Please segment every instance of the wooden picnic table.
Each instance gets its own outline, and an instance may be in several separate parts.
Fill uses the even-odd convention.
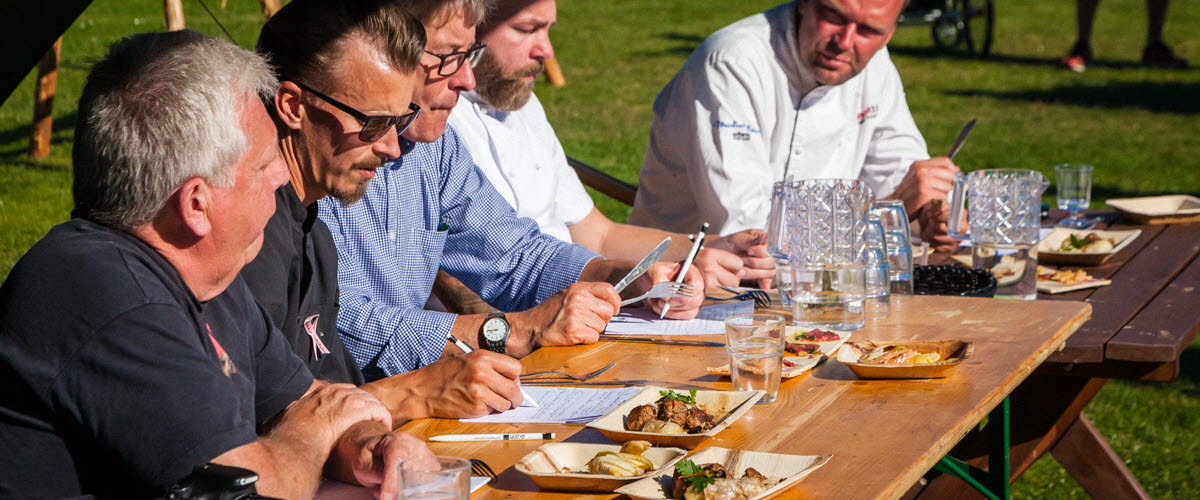
[[[958,339],[975,343],[974,353],[947,378],[932,380],[859,380],[842,364],[828,360],[812,372],[783,382],[777,402],[758,406],[701,447],[711,446],[802,455],[833,454],[829,463],[781,494],[780,498],[896,498],[903,495],[1036,368],[1061,347],[1091,313],[1091,306],[1077,302],[1023,302],[975,298],[907,296],[893,298],[891,315],[854,333],[853,339],[882,341]],[[731,390],[730,380],[706,374],[705,368],[729,362],[724,348],[609,342],[583,346],[544,348],[521,360],[525,371],[557,370],[583,374],[616,360],[617,365],[596,380],[647,379],[665,387]],[[429,443],[434,453],[482,459],[500,474],[472,498],[610,498],[614,496],[542,491],[511,466],[544,441],[515,441],[511,442]],[[449,419],[423,419],[406,424],[402,429],[422,438],[443,434],[521,432],[556,432],[558,442],[609,442],[599,432],[573,424],[495,424],[465,423]],[[724,340],[719,336],[688,336],[700,340]]]
[[[1012,480],[1017,478],[1048,450],[1091,496],[1099,498],[1150,498],[1111,447],[1082,411],[1109,379],[1170,381],[1179,374],[1181,355],[1200,330],[1200,313],[1196,308],[1200,279],[1200,223],[1181,223],[1158,225],[1131,225],[1118,222],[1109,229],[1142,229],[1137,240],[1099,266],[1081,267],[1094,276],[1113,280],[1109,286],[1054,295],[1039,294],[1038,302],[1083,301],[1093,305],[1093,316],[1067,341],[1062,351],[1054,354],[1012,395],[1012,447],[1010,451]],[[914,489],[923,498],[972,498],[976,495],[953,477],[932,477],[924,490]],[[985,436],[971,435],[954,450],[957,456],[971,457],[970,463],[981,464],[987,461]],[[1061,211],[1051,212],[1050,222],[1066,215]]]

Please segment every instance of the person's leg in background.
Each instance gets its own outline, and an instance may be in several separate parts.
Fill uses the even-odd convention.
[[[1082,72],[1086,69],[1086,65],[1092,58],[1092,52],[1090,43],[1095,14],[1099,4],[1099,0],[1076,0],[1077,40],[1069,53],[1061,61],[1066,68],[1076,72]],[[1161,35],[1161,21],[1158,31]],[[1156,0],[1147,0],[1151,3]],[[1167,0],[1161,0],[1164,4]]]
[[[1148,18],[1147,33],[1147,39],[1142,58],[1142,64],[1172,68],[1183,68],[1187,67],[1187,61],[1175,55],[1171,49],[1165,44],[1162,38],[1166,15],[1168,10],[1169,0],[1146,0]]]

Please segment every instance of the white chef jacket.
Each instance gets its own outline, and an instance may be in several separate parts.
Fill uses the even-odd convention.
[[[909,112],[899,75],[884,48],[877,53],[860,74],[838,86],[819,86],[811,72],[800,63],[796,40],[796,4],[787,3],[747,18],[718,31],[701,44],[656,98],[649,144],[640,172],[639,189],[629,223],[684,233],[707,221],[721,236],[749,228],[763,228],[769,213],[771,184],[784,179],[855,178],[866,182],[880,198],[892,193],[913,161],[929,159],[924,141]]]
[[[476,164],[506,201],[516,210],[518,216],[531,218],[538,223],[542,232],[567,242],[573,242],[567,226],[577,223],[590,213],[594,205],[574,170],[567,164],[565,153],[545,115],[544,110],[535,94],[521,109],[510,112],[498,111],[487,104],[473,91],[460,94],[462,98],[449,117],[449,124],[454,128]]]

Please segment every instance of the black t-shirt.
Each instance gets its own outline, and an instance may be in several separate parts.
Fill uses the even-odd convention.
[[[337,251],[327,226],[318,217],[317,204],[305,207],[289,182],[276,191],[276,211],[265,228],[263,246],[257,257],[242,270],[242,277],[258,302],[283,333],[295,354],[308,364],[310,372],[317,378],[326,381],[362,385],[365,381],[354,358],[346,349],[336,329],[338,306]]]
[[[304,394],[313,379],[279,335],[239,278],[224,292],[206,303],[198,302],[175,269],[159,253],[131,235],[76,218],[55,227],[19,261],[0,289],[0,458],[0,498],[54,498],[89,494],[104,498],[130,498],[154,496],[179,481],[194,468],[231,449],[257,440],[256,428]]]

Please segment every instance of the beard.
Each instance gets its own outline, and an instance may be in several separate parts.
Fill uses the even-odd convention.
[[[371,179],[361,179],[350,187],[339,185],[334,186],[329,195],[338,200],[343,207],[347,207],[361,200],[365,195],[366,190]],[[377,169],[382,166],[384,162],[382,158],[374,156],[354,163],[347,172],[347,176],[355,176],[360,169]]]
[[[494,108],[503,111],[510,112],[520,109],[529,101],[534,85],[534,80],[522,78],[540,74],[544,68],[544,64],[540,60],[507,74],[495,59],[486,50],[473,70],[476,76],[476,92],[484,101]]]

